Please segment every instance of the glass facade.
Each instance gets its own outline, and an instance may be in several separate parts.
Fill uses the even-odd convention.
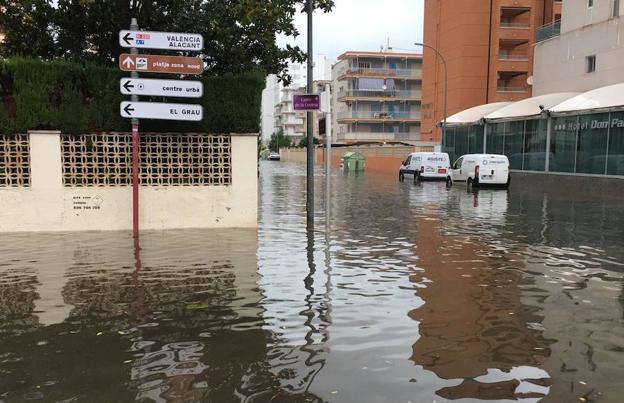
[[[446,131],[446,135],[443,140],[443,145],[442,150],[448,154],[452,164],[460,155],[483,152],[483,140],[484,126],[475,125],[467,126],[457,126],[453,127],[449,126]]]
[[[624,176],[624,111],[589,114],[571,116],[553,117],[550,144],[547,146],[547,119],[532,119],[493,123],[487,124],[486,153],[505,154],[509,159],[512,170],[545,171],[548,151],[549,169],[552,172]],[[448,153],[452,162],[464,154],[483,152],[484,125],[480,125],[448,127],[443,143],[443,151]]]

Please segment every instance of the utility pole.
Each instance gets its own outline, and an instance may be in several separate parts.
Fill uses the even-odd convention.
[[[307,111],[307,199],[306,203],[307,221],[308,230],[313,229],[314,225],[314,158],[313,125],[313,112]],[[313,29],[313,0],[307,0],[307,21],[308,25],[307,42],[307,91],[308,95],[313,93]]]
[[[139,119],[135,118],[131,118],[132,130],[132,161],[133,207],[133,235],[136,240],[139,236]],[[130,30],[135,31],[139,30],[137,19],[131,17]],[[138,95],[132,95],[130,100],[134,103],[139,101]],[[131,78],[136,79],[140,76],[134,70],[131,74]],[[138,54],[138,49],[134,47],[129,51],[133,55]]]
[[[330,193],[331,189],[331,162],[332,156],[331,152],[332,132],[332,122],[331,99],[331,83],[325,83],[325,92],[324,97],[327,104],[326,106],[325,123],[326,138],[325,159],[326,181],[326,223],[329,223],[330,205],[331,197]]]

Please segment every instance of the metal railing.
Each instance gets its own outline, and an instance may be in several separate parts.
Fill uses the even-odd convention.
[[[536,38],[536,42],[540,42],[559,36],[561,31],[561,20],[557,20],[547,24],[543,25],[537,29]]]
[[[501,28],[516,28],[525,29],[530,27],[530,24],[527,22],[515,22],[517,23],[511,22],[501,22],[500,25]]]
[[[420,140],[420,134],[416,132],[349,132],[347,133],[341,133],[337,134],[337,140],[342,141],[416,141]],[[401,149],[400,156],[404,156],[404,151]]]
[[[514,86],[516,87],[508,86],[498,86],[497,88],[497,92],[508,92],[523,93],[527,91],[529,87],[523,86]]]
[[[416,90],[346,90],[338,93],[338,98],[353,97],[388,98],[409,98],[420,99],[422,95],[422,91]]]
[[[405,69],[379,68],[350,68],[343,74],[352,75],[364,75],[369,76],[409,78],[414,78],[418,79],[422,78],[422,71],[413,69]]]
[[[421,115],[420,112],[413,112],[391,111],[359,111],[354,111],[344,112],[338,114],[338,119],[373,119],[382,121],[403,120],[420,120]]]
[[[517,55],[503,54],[499,54],[498,58],[499,60],[512,61],[528,61],[529,59],[527,55]]]

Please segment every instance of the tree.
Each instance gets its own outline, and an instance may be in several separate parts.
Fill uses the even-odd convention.
[[[307,138],[305,137],[299,141],[298,146],[300,148],[307,148]],[[318,145],[319,143],[319,139],[315,137],[313,139],[313,143],[314,145]]]
[[[24,0],[20,1],[0,0],[0,24],[6,31],[5,43],[0,47],[0,56],[7,57],[17,55],[33,56],[45,59],[60,58],[75,60],[87,60],[114,66],[117,56],[124,51],[118,44],[118,31],[128,28],[131,16],[137,18],[141,30],[149,30],[201,33],[205,39],[203,55],[207,75],[218,75],[254,70],[259,70],[269,74],[277,74],[287,85],[291,79],[284,73],[289,61],[305,61],[305,53],[298,47],[279,48],[276,44],[276,35],[298,36],[293,20],[296,13],[303,10],[305,0],[102,0],[95,1],[75,0],[58,0],[56,9],[50,0]],[[314,7],[328,13],[333,8],[334,0],[314,0]],[[28,38],[26,47],[24,38]]]
[[[288,136],[284,134],[283,130],[280,129],[279,131],[272,134],[269,144],[269,148],[271,151],[278,152],[280,148],[287,148],[293,146],[293,140]]]

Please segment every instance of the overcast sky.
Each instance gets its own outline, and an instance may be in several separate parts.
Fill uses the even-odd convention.
[[[331,58],[335,58],[346,50],[376,51],[390,39],[390,45],[396,50],[422,50],[414,48],[413,43],[422,40],[423,28],[424,0],[335,0],[335,8],[329,15],[317,11],[314,15],[314,53],[326,55]],[[295,24],[301,35],[297,38],[278,36],[278,44],[282,46],[287,43],[299,45],[304,51],[307,47],[307,18],[305,14],[297,14]]]

